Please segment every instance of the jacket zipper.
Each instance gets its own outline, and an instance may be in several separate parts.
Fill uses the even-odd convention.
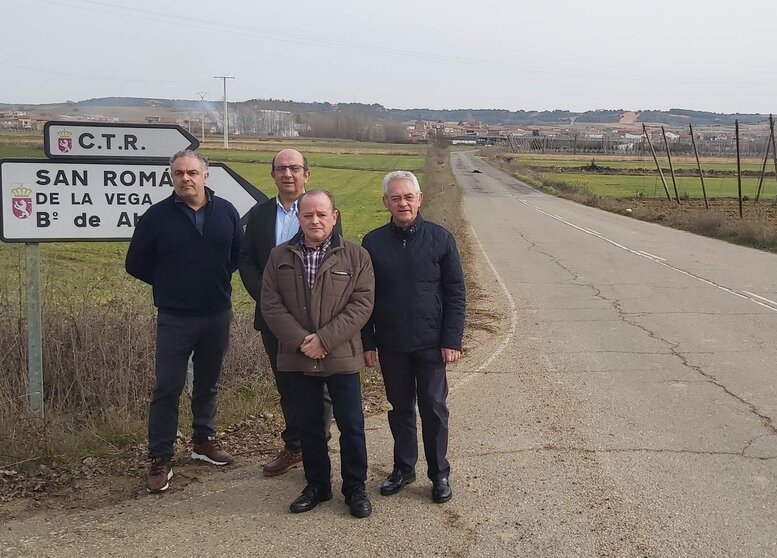
[[[404,338],[401,344],[402,348],[406,348],[410,345],[407,342],[408,330],[408,314],[407,305],[403,305],[403,323],[404,327],[402,328],[405,339]],[[406,248],[407,244],[407,238],[403,238],[402,243],[402,258],[403,276],[407,276],[408,272],[408,257]]]

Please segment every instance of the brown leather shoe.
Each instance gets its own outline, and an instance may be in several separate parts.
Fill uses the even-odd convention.
[[[271,461],[264,465],[262,469],[264,476],[275,476],[280,475],[288,471],[289,469],[297,467],[302,463],[302,452],[295,452],[285,447],[284,447],[274,460]]]
[[[212,437],[202,442],[194,442],[191,457],[196,460],[199,460],[219,466],[230,464],[234,463],[234,458],[228,453],[222,449],[219,441]]]

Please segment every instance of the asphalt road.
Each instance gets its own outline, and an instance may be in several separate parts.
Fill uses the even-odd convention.
[[[391,469],[391,439],[384,415],[368,420],[369,490],[376,511],[367,520],[350,518],[340,496],[308,513],[291,515],[286,508],[304,485],[299,470],[274,479],[263,478],[257,466],[240,466],[157,497],[144,497],[119,505],[69,514],[49,513],[0,526],[0,556],[60,557],[91,556],[497,556],[730,557],[777,556],[777,348],[777,257],[599,211],[541,194],[463,152],[451,156],[481,259],[479,278],[504,319],[500,333],[474,342],[464,360],[450,370],[451,446],[453,501],[444,505],[431,504],[424,463],[419,463],[419,480],[396,496],[380,497],[376,485]]]
[[[474,554],[524,555],[575,556],[777,556],[777,348],[777,256],[595,210],[536,192],[468,154],[453,154],[452,167],[465,193],[465,211],[484,251],[510,297],[516,323],[515,337],[479,380],[481,410],[467,409],[493,437],[480,441],[483,453],[502,456],[503,472],[524,480],[490,485],[501,506],[487,517],[494,535],[481,538]]]

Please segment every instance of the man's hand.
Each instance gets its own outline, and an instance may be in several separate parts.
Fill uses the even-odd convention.
[[[375,366],[377,362],[377,350],[369,350],[363,352],[365,366],[371,368]]]
[[[323,346],[317,332],[306,336],[300,346],[300,350],[308,357],[312,359],[323,359],[327,354],[327,352]]]
[[[441,348],[442,361],[446,364],[451,363],[457,361],[461,356],[461,351],[459,350],[447,348]]]

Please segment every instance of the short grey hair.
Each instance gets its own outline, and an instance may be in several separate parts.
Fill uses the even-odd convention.
[[[186,149],[177,152],[170,158],[169,163],[171,167],[177,159],[188,157],[192,157],[198,159],[201,163],[203,171],[208,171],[209,163],[208,158],[204,155],[200,153],[193,150]]]
[[[414,186],[414,190],[417,194],[421,189],[417,177],[412,172],[399,170],[400,171],[392,171],[385,175],[382,181],[382,189],[384,197],[387,193],[388,187],[391,182],[398,180],[406,179],[411,180]]]

